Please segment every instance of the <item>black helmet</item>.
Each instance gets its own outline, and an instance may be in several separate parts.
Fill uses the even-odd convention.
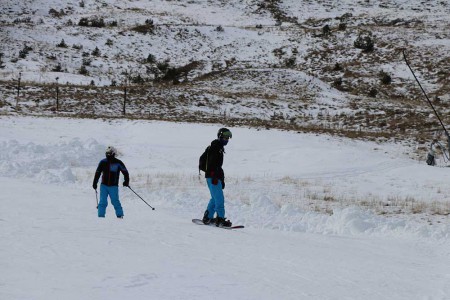
[[[218,130],[217,136],[220,140],[220,138],[232,138],[232,134],[230,130],[226,128],[222,128]]]

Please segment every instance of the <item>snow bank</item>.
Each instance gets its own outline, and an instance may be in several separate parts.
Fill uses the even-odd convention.
[[[82,141],[78,139],[73,139],[68,142],[62,142],[55,144],[37,144],[32,142],[22,143],[16,140],[12,140],[0,142],[0,149],[2,149],[0,156],[0,171],[4,176],[16,178],[27,178],[48,183],[72,183],[76,182],[75,169],[80,168],[91,167],[98,163],[98,158],[104,152],[105,146],[92,139],[86,141]]]

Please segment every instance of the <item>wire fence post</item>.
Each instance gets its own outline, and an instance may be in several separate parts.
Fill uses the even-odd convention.
[[[21,74],[23,73],[19,72],[18,82],[17,86],[17,90],[16,105],[17,108],[18,104],[18,103],[20,95],[20,90],[21,78]]]
[[[59,85],[58,83],[59,77],[56,77],[56,111],[59,111]]]
[[[125,72],[124,90],[124,94],[123,109],[123,115],[127,114],[126,113],[126,109],[127,95],[128,76],[128,71]]]

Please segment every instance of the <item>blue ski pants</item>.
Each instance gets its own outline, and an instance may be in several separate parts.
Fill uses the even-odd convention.
[[[106,211],[106,207],[108,206],[108,202],[107,200],[109,194],[109,196],[112,204],[115,210],[116,214],[117,217],[121,217],[124,215],[122,207],[119,198],[118,186],[109,186],[102,184],[100,186],[100,198],[98,206],[98,217],[105,217]]]
[[[224,197],[221,180],[218,180],[218,184],[214,185],[212,182],[212,178],[206,178],[207,183],[211,196],[207,209],[209,213],[209,218],[213,218],[214,217],[214,213],[218,213],[217,214],[218,217],[225,218]]]

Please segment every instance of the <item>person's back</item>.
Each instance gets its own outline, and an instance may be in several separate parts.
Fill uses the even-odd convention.
[[[120,174],[121,171],[125,178],[125,182],[129,182],[129,175],[124,163],[120,160],[113,156],[109,156],[101,160],[98,166],[96,173],[97,182],[102,173],[102,178],[101,183],[110,186],[118,186]]]

